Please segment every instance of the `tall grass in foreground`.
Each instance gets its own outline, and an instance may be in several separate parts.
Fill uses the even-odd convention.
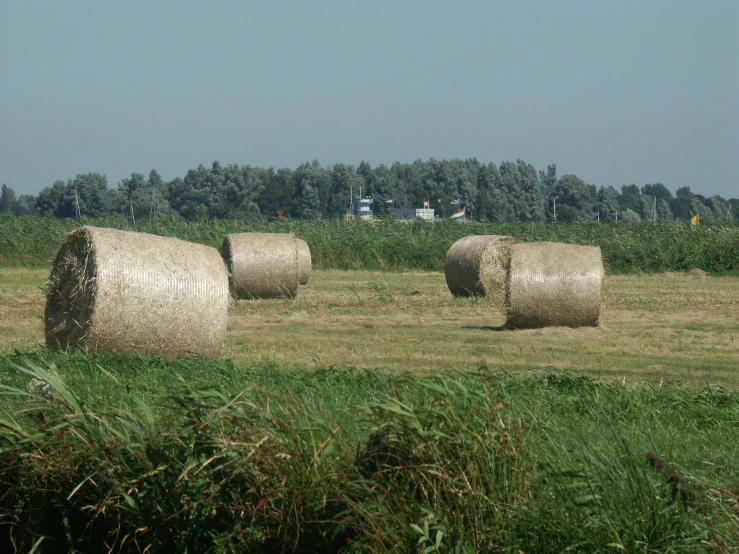
[[[717,390],[693,391],[674,387],[630,389],[581,377],[555,374],[527,380],[489,372],[422,378],[356,370],[279,368],[267,363],[241,368],[227,362],[179,361],[77,354],[31,354],[0,359],[3,396],[0,400],[0,544],[4,551],[68,552],[558,552],[730,552],[739,548],[739,464],[734,453],[739,437],[739,394]],[[33,377],[51,385],[27,392],[24,385]]]
[[[441,271],[448,247],[459,238],[473,234],[500,234],[513,236],[528,241],[547,241],[600,246],[608,270],[614,272],[682,271],[694,268],[715,272],[739,270],[739,226],[693,228],[682,223],[604,224],[597,223],[567,224],[538,224],[474,222],[461,223],[451,221],[432,224],[420,220],[410,223],[386,220],[369,223],[364,222],[287,220],[280,222],[213,221],[198,223],[189,223],[173,219],[150,223],[138,222],[134,230],[166,236],[172,236],[220,248],[225,234],[240,232],[291,232],[307,241],[312,251],[314,267],[328,269],[415,270]],[[81,224],[87,224],[129,229],[128,221],[120,218],[115,219],[74,221],[49,218],[18,217],[3,215],[0,219],[0,265],[22,265],[47,264],[52,260],[67,233]]]

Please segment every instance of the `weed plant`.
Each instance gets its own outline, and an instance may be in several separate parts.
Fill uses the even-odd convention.
[[[679,222],[629,224],[581,223],[571,224],[464,222],[449,221],[430,223],[419,220],[409,223],[390,220],[366,222],[286,220],[274,222],[262,221],[214,221],[190,223],[174,219],[153,222],[138,222],[134,230],[166,236],[171,236],[220,248],[225,234],[240,232],[290,232],[307,241],[311,250],[314,267],[328,269],[411,270],[441,271],[448,247],[457,239],[474,234],[500,234],[513,236],[526,241],[547,241],[600,246],[608,270],[616,273],[680,271],[696,268],[711,272],[739,270],[739,226],[692,226]],[[83,223],[130,230],[129,222],[123,218],[79,221],[2,215],[0,219],[0,266],[50,264],[67,233]]]
[[[739,394],[722,390],[691,390],[678,387],[628,388],[575,375],[554,373],[536,378],[516,378],[485,369],[453,375],[420,377],[350,369],[281,368],[267,362],[244,367],[200,360],[169,361],[142,357],[30,352],[0,358],[0,548],[4,552],[457,552],[730,552],[739,548],[739,468],[734,451],[739,438]],[[31,377],[51,384],[44,393],[25,389]]]

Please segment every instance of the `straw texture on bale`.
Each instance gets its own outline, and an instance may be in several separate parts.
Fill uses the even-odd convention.
[[[214,358],[222,354],[229,305],[228,276],[225,266],[216,249],[175,239],[141,233],[91,227],[82,227],[70,233],[58,252],[46,290],[45,331],[47,345],[66,349],[75,345],[105,352],[135,352],[172,358],[195,354]]]
[[[511,246],[520,242],[519,240],[508,236],[490,235],[473,235],[457,240],[449,249],[446,256],[444,266],[447,284],[451,293],[456,296],[493,296],[498,295],[502,299],[505,293],[505,286],[510,258],[510,250]]]
[[[299,285],[305,285],[308,283],[312,267],[312,263],[311,252],[307,242],[302,239],[296,239],[297,243],[297,247],[299,272]]]
[[[267,233],[240,233],[227,235],[223,243],[222,254],[228,268],[230,288],[233,298],[241,299],[294,297],[297,295],[299,280],[299,265],[298,246],[295,236],[291,234]]]
[[[602,316],[605,287],[604,271],[600,248],[556,243],[526,243],[513,245],[510,250],[510,265],[506,299],[507,325],[514,328],[537,328],[551,326],[582,327],[599,325]]]

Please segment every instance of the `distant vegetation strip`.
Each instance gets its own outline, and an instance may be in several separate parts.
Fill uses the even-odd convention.
[[[258,217],[272,220],[281,215],[304,219],[332,218],[347,211],[352,197],[363,196],[378,216],[395,215],[396,209],[419,207],[426,203],[443,219],[464,208],[465,217],[479,221],[522,222],[622,221],[626,222],[687,220],[697,214],[705,222],[739,221],[739,199],[694,193],[689,186],[679,187],[674,194],[662,183],[622,185],[618,191],[614,186],[589,185],[572,173],[559,176],[553,163],[541,172],[520,158],[517,162],[487,163],[472,158],[463,159],[417,161],[372,167],[365,161],[356,166],[343,164],[322,167],[318,161],[302,164],[296,168],[269,169],[239,164],[222,165],[216,160],[212,165],[189,170],[185,176],[166,181],[152,168],[148,177],[136,172],[109,188],[106,176],[98,173],[78,174],[74,179],[58,180],[35,195],[17,195],[13,188],[3,184],[0,188],[0,213],[10,212],[16,215],[52,215],[59,218],[124,216],[136,220],[160,216],[175,216],[191,221],[216,218],[250,220]]]
[[[425,377],[345,368],[282,368],[266,362],[244,367],[199,360],[167,361],[147,358],[31,353],[0,358],[0,552],[408,552],[482,553],[493,552],[735,552],[739,549],[736,445],[739,440],[739,395],[721,390],[691,390],[673,386],[631,388],[560,373],[525,379],[481,369],[475,373]]]
[[[331,269],[405,270],[441,271],[447,250],[460,237],[478,234],[504,234],[528,241],[546,241],[601,246],[607,271],[615,273],[681,271],[697,268],[711,272],[739,270],[739,226],[692,226],[677,222],[626,224],[606,224],[594,222],[565,224],[530,223],[452,222],[429,223],[418,220],[411,223],[383,219],[372,223],[331,220],[312,221],[287,219],[270,223],[260,219],[252,223],[235,220],[215,220],[191,223],[172,218],[153,222],[137,222],[135,230],[165,236],[170,236],[219,248],[226,234],[241,232],[290,232],[307,241],[311,250],[314,268]],[[84,224],[134,230],[124,218],[68,220],[2,215],[0,219],[0,265],[11,266],[50,264],[68,231]]]

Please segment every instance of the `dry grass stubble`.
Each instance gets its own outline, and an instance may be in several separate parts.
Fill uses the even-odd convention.
[[[602,328],[550,328],[521,331],[499,331],[505,320],[501,303],[487,298],[453,298],[448,291],[443,273],[388,273],[314,270],[309,284],[296,300],[258,300],[236,303],[230,314],[225,354],[240,363],[269,357],[281,364],[300,365],[381,367],[401,371],[421,372],[452,369],[475,370],[480,366],[514,372],[568,369],[636,384],[646,382],[674,381],[700,386],[710,383],[736,388],[739,384],[739,277],[710,278],[683,274],[608,277],[609,295]],[[0,350],[43,345],[43,294],[40,288],[48,275],[48,270],[0,269]]]

